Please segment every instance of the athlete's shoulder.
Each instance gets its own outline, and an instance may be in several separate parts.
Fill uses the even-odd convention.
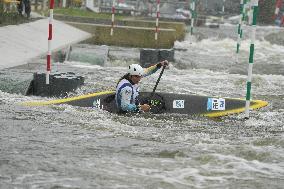
[[[123,79],[118,83],[117,88],[118,89],[126,87],[124,86],[128,86],[132,87],[131,83],[126,79]]]
[[[126,84],[130,84],[131,85],[130,81],[126,79],[122,79],[119,83],[121,85]]]

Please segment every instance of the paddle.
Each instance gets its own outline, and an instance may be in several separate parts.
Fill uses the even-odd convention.
[[[157,103],[157,99],[153,101],[152,101],[155,94],[156,89],[162,76],[165,69],[166,65],[164,65],[160,73],[153,90],[149,97],[148,96],[147,104],[151,106],[151,112],[157,113],[161,111],[164,107],[164,103],[162,103],[163,99],[164,98],[159,95],[156,97],[160,98],[162,99],[160,101],[159,99]]]
[[[166,65],[164,65],[160,73],[155,85],[153,90],[150,96],[150,99],[154,96],[155,92],[156,89],[158,85],[162,75],[163,75],[163,73],[165,69]]]

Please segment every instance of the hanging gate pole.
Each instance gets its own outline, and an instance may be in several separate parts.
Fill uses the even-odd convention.
[[[252,76],[252,72],[254,60],[255,41],[256,27],[258,11],[258,1],[260,0],[251,0],[251,5],[253,9],[253,18],[251,28],[252,28],[251,35],[250,53],[249,58],[248,72],[247,85],[246,101],[245,108],[245,118],[249,119],[249,111],[251,96],[251,88]]]
[[[222,11],[222,12],[221,22],[225,22],[224,21],[225,7],[225,4],[226,0],[223,0]]]
[[[239,61],[239,55],[241,43],[242,38],[243,34],[243,28],[242,30],[243,24],[243,23],[245,20],[246,15],[245,8],[246,4],[247,6],[247,0],[241,0],[240,3],[240,15],[238,27],[238,37],[237,42],[236,59],[236,63],[240,62]]]
[[[46,83],[48,86],[49,82],[49,78],[51,71],[51,45],[53,33],[53,12],[54,4],[54,0],[50,0],[50,9],[49,22],[48,43],[47,61],[46,72]]]
[[[115,11],[115,0],[113,0],[112,7],[112,17],[111,22],[112,22],[111,26],[111,30],[110,35],[113,36],[114,27],[114,23]]]
[[[191,19],[191,25],[190,29],[191,27],[190,32],[192,36],[193,34],[194,22],[196,15],[196,10],[195,12],[196,4],[196,0],[192,0],[191,4],[190,5]]]
[[[160,10],[160,0],[157,0],[157,4],[156,19],[156,25],[155,36],[155,40],[158,40],[159,24]]]

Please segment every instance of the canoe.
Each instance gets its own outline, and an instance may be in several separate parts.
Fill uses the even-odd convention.
[[[149,103],[151,106],[151,110],[150,110],[152,114],[182,114],[202,116],[211,117],[220,117],[232,114],[237,114],[241,113],[245,111],[245,99],[227,98],[208,96],[192,95],[186,94],[166,93],[162,93],[158,92],[153,94],[150,92],[140,92],[139,99],[140,102]],[[23,103],[23,105],[30,106],[40,106],[60,104],[68,104],[74,106],[87,107],[91,107],[95,109],[102,109],[112,113],[119,113],[115,103],[115,91],[105,91],[74,97],[47,101],[27,102]],[[255,110],[267,106],[268,102],[260,100],[252,100],[250,104],[250,110]]]

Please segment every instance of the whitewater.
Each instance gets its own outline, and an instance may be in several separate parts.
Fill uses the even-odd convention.
[[[284,32],[281,28],[261,26],[257,28],[256,46],[252,85],[252,98],[270,102],[267,107],[251,112],[249,120],[244,120],[244,114],[233,115],[213,120],[209,118],[166,115],[155,116],[143,115],[128,117],[109,113],[102,110],[64,105],[56,105],[40,107],[25,107],[20,104],[25,101],[48,100],[49,98],[26,96],[14,89],[1,87],[0,97],[0,188],[102,188],[107,189],[130,188],[140,189],[145,188],[181,189],[196,188],[283,188],[284,184],[284,124],[284,59],[283,46],[271,43],[265,37],[271,33]],[[156,91],[176,93],[205,95],[236,98],[245,98],[248,59],[249,53],[249,27],[244,28],[245,35],[242,43],[238,64],[235,59],[237,25],[224,24],[218,29],[196,28],[195,41],[188,35],[184,41],[175,43],[175,60],[164,73]],[[139,49],[121,48],[122,53],[118,53],[117,47],[110,47],[110,52],[116,59],[109,59],[105,66],[94,65],[81,62],[54,63],[53,68],[62,72],[73,71],[85,77],[85,85],[70,96],[113,89],[119,77],[126,72],[127,65],[139,62]],[[33,72],[45,71],[44,58],[39,58],[21,66],[1,70],[1,85],[9,85],[9,80],[3,81],[4,76],[13,74],[17,78],[30,77]],[[159,73],[143,79],[140,91],[152,91]]]

